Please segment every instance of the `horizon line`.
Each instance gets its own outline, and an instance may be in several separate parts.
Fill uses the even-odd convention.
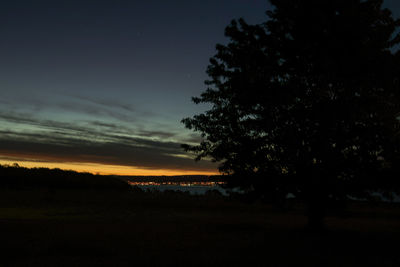
[[[103,164],[94,163],[74,162],[41,162],[17,160],[4,160],[0,159],[0,165],[12,166],[16,164],[20,167],[27,168],[37,168],[60,169],[66,171],[74,171],[80,173],[89,173],[95,175],[122,176],[174,176],[197,175],[211,176],[220,174],[216,169],[215,171],[209,170],[192,170],[170,169],[153,169],[130,166],[119,165]]]

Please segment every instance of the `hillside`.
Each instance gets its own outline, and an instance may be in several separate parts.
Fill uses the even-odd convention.
[[[118,190],[127,191],[130,187],[127,183],[120,179],[110,176],[95,175],[88,173],[81,173],[69,170],[41,168],[29,168],[21,167],[16,164],[11,166],[4,165],[0,165],[0,188],[21,189],[41,188],[56,189],[80,189],[103,190]]]

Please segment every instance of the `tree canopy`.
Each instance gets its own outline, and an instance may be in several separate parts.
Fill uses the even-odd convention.
[[[207,73],[210,79],[206,81],[207,89],[200,97],[193,97],[194,103],[209,103],[212,107],[208,111],[182,120],[187,128],[200,132],[203,138],[199,145],[183,145],[185,149],[197,153],[197,160],[208,156],[220,164],[219,168],[221,172],[229,175],[229,182],[233,185],[268,196],[284,196],[288,193],[315,200],[324,196],[337,198],[377,189],[391,188],[394,184],[393,176],[381,174],[391,172],[399,156],[400,110],[399,64],[400,53],[394,49],[400,42],[398,31],[400,21],[393,18],[390,10],[382,8],[382,0],[336,0],[332,1],[310,0],[269,0],[274,8],[267,12],[268,19],[263,24],[249,25],[242,19],[232,21],[224,32],[230,41],[225,45],[217,44],[217,54],[210,59]]]

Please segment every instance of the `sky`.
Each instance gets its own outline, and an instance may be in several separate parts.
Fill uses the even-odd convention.
[[[198,95],[205,90],[206,70],[209,60],[216,52],[215,47],[216,43],[225,43],[224,30],[231,20],[243,17],[249,24],[260,23],[266,20],[265,11],[271,7],[266,0],[175,0],[168,1],[78,0],[2,0],[0,4],[0,164],[10,164],[15,162],[25,167],[44,167],[70,169],[104,174],[145,175],[217,174],[217,164],[207,161],[194,162],[192,155],[186,153],[180,148],[181,143],[197,144],[200,140],[199,135],[183,127],[181,119],[204,111],[209,107],[193,104],[190,97]],[[395,17],[400,17],[400,4],[398,0],[385,0],[384,5],[392,10]]]

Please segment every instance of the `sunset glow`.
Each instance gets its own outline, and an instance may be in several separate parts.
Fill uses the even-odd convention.
[[[57,168],[65,170],[71,170],[79,172],[86,172],[96,174],[106,175],[139,176],[160,176],[164,175],[168,176],[183,175],[216,175],[218,172],[206,171],[184,171],[180,170],[158,169],[152,169],[136,168],[127,166],[111,165],[101,164],[79,163],[48,163],[29,161],[22,161],[22,162],[6,160],[0,160],[0,165],[12,165],[15,163],[22,167],[33,168],[38,168],[42,167],[47,168]]]

